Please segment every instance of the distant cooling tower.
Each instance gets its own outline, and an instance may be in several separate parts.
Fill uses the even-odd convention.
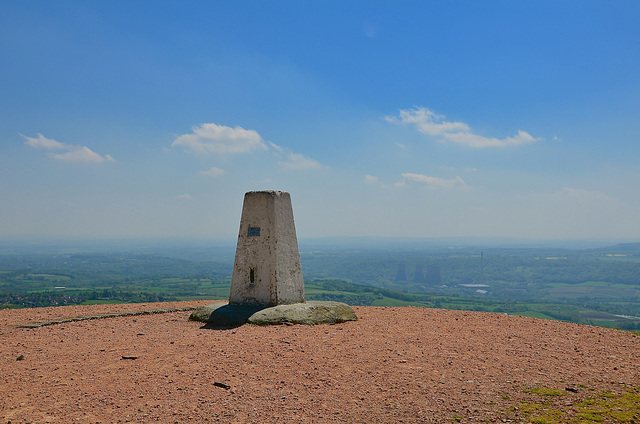
[[[417,266],[416,264],[416,268],[413,281],[417,283],[423,283],[424,281],[424,272],[423,265],[418,264]]]
[[[428,266],[425,275],[425,282],[428,284],[438,285],[442,284],[441,268],[438,266]]]
[[[398,268],[396,277],[396,281],[407,281],[406,270],[406,264],[404,263],[400,263],[402,264],[398,264]]]

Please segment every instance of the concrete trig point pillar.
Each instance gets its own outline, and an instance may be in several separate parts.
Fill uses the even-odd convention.
[[[254,191],[245,193],[231,285],[229,303],[214,302],[209,305],[198,307],[191,315],[189,319],[206,323],[214,328],[218,327],[225,328],[246,323],[257,324],[332,324],[357,320],[354,310],[344,303],[327,301],[314,301],[306,302],[299,254],[290,197],[289,193],[280,191]]]
[[[229,298],[229,304],[271,306],[300,303],[305,303],[304,285],[290,196],[288,192],[269,190],[271,191],[253,191],[245,193]]]

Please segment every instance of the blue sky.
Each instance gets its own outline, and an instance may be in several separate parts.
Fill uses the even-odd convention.
[[[0,237],[188,237],[232,239],[237,235],[243,195],[248,190],[275,189],[291,192],[299,238],[333,236],[460,237],[506,237],[548,239],[640,239],[640,3],[636,1],[320,1],[163,2],[159,1],[1,1],[0,8]]]

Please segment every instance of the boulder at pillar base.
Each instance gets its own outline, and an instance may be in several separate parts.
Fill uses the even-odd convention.
[[[351,307],[341,302],[321,301],[309,301],[309,302],[268,307],[248,305],[240,305],[217,302],[196,309],[190,316],[190,320],[203,322],[215,327],[239,326],[247,323],[262,325],[295,324],[313,325],[320,324],[334,324],[349,321],[357,321],[357,316]]]

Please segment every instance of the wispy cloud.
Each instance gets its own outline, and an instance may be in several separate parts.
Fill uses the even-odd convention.
[[[303,154],[290,153],[288,156],[286,161],[280,161],[277,163],[286,168],[292,170],[297,170],[318,169],[322,167],[319,163],[314,160],[304,156]]]
[[[256,151],[270,151],[277,157],[281,158],[285,156],[284,160],[278,161],[279,165],[290,170],[299,170],[318,169],[322,167],[318,162],[301,154],[294,153],[270,141],[263,140],[256,130],[248,130],[238,126],[234,128],[212,123],[206,123],[194,128],[192,133],[179,136],[172,142],[172,147],[180,146],[198,155],[207,155],[212,154],[217,155],[244,154]],[[216,177],[226,173],[221,169],[214,167],[206,171],[200,171],[201,175]]]
[[[268,141],[268,144],[276,151],[281,153],[285,150],[281,147],[272,142]]]
[[[437,114],[427,108],[421,107],[417,107],[412,109],[400,110],[398,117],[390,116],[383,118],[389,122],[402,124],[403,125],[412,124],[422,133],[429,135],[436,136],[451,132],[466,131],[469,129],[467,124],[460,122],[452,122],[444,121],[445,116]]]
[[[37,137],[28,137],[22,134],[19,135],[24,138],[27,145],[33,148],[39,149],[54,150],[67,150],[70,146],[52,139],[44,137],[41,133],[37,133]]]
[[[206,123],[192,129],[192,133],[182,135],[176,138],[171,146],[181,146],[199,155],[216,154],[222,155],[227,154],[234,154],[247,153],[257,150],[268,150],[268,146],[263,140],[261,136],[254,130],[248,130],[238,126],[234,128],[213,123]]]
[[[373,184],[378,183],[379,179],[379,177],[370,175],[365,175],[365,183],[369,184]]]
[[[524,131],[520,130],[514,136],[501,139],[492,137],[485,137],[471,132],[470,128],[465,122],[455,122],[445,121],[446,117],[435,113],[428,108],[420,107],[416,107],[411,109],[401,110],[397,116],[389,116],[383,117],[386,121],[403,125],[413,125],[420,132],[427,135],[441,137],[440,142],[451,142],[475,148],[500,147],[516,146],[520,145],[529,144],[542,140],[542,138],[537,138]]]
[[[552,193],[539,195],[537,196],[543,196],[552,197],[556,199],[562,198],[596,202],[613,203],[616,199],[605,194],[601,192],[583,189],[578,189],[569,187],[565,187]]]
[[[115,162],[115,159],[109,154],[103,156],[97,153],[85,146],[67,144],[59,142],[54,139],[46,137],[39,133],[36,137],[28,137],[21,134],[19,135],[25,139],[25,144],[33,148],[38,149],[64,151],[64,153],[50,153],[51,158],[67,162],[84,163],[92,163]]]
[[[55,154],[50,155],[55,159],[60,160],[68,162],[87,163],[92,163],[113,162],[115,161],[111,155],[105,155],[104,157],[96,153],[87,147],[85,146],[78,146],[77,148],[75,147],[71,150],[65,153]]]
[[[519,130],[515,136],[502,139],[494,138],[490,138],[467,132],[449,133],[443,134],[444,139],[455,143],[477,148],[492,147],[499,147],[516,146],[526,144],[530,144],[541,140],[541,138],[535,138],[526,132]]]
[[[402,173],[402,180],[394,184],[399,187],[405,186],[409,182],[422,184],[428,187],[449,189],[456,188],[463,188],[467,186],[463,179],[458,176],[452,179],[445,179],[437,177],[427,176],[422,174],[408,173]]]
[[[212,167],[209,169],[204,171],[200,171],[200,175],[211,177],[216,177],[224,175],[227,172],[222,169],[216,167]]]

